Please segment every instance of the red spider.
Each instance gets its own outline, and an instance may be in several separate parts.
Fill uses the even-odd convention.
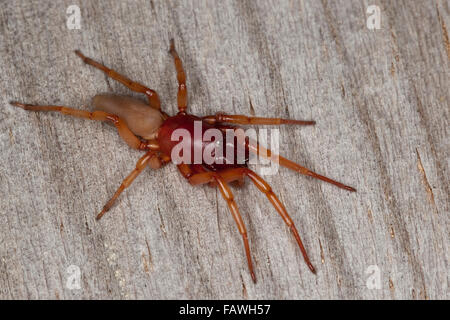
[[[91,112],[62,106],[44,106],[24,104],[12,101],[11,105],[32,111],[57,111],[63,114],[93,120],[108,121],[115,125],[121,137],[132,148],[146,152],[138,161],[135,168],[124,180],[114,195],[106,204],[96,218],[98,220],[110,209],[118,197],[147,166],[156,169],[173,160],[171,156],[172,150],[177,143],[171,139],[173,132],[177,129],[185,129],[192,135],[194,131],[194,121],[201,121],[202,127],[202,132],[212,128],[220,129],[224,138],[226,129],[238,129],[234,127],[222,123],[267,125],[282,124],[315,125],[315,121],[305,121],[275,118],[248,117],[241,115],[233,115],[219,114],[202,117],[198,117],[187,113],[187,96],[186,77],[181,60],[177,53],[172,39],[170,43],[170,53],[174,59],[179,87],[177,98],[179,112],[174,116],[169,116],[161,110],[158,94],[154,91],[85,56],[78,50],[74,52],[86,63],[105,72],[108,76],[120,82],[133,91],[145,94],[148,98],[149,106],[139,100],[129,97],[108,94],[96,95],[93,99],[93,104],[95,111]],[[216,163],[208,164],[203,161],[200,165],[185,161],[176,165],[179,171],[192,185],[207,184],[218,187],[223,197],[226,201],[243,239],[249,270],[254,283],[256,279],[253,269],[246,228],[228,184],[233,181],[242,182],[246,175],[260,191],[264,193],[283,219],[292,232],[299,246],[305,261],[311,271],[315,274],[315,270],[309,259],[298,232],[292,220],[281,202],[266,181],[247,167],[247,162],[238,165],[237,161],[222,164]],[[248,152],[263,156],[301,174],[316,178],[350,191],[356,191],[355,189],[333,180],[315,173],[258,145],[252,145],[245,141],[246,159],[248,161]],[[192,148],[199,143],[203,151],[212,141],[196,140],[195,136],[191,143]]]

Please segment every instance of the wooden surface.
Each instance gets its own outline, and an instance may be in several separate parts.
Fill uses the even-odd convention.
[[[120,1],[88,1],[1,2],[0,11],[0,148],[0,298],[62,299],[95,298],[130,299],[200,298],[338,299],[448,299],[449,211],[449,3],[445,1],[225,1],[216,2]],[[94,217],[138,161],[139,153],[128,148],[110,125],[48,113],[31,113],[9,106],[9,100],[87,108],[93,95],[103,92],[130,93],[127,89],[85,64],[72,53],[75,48],[159,92],[166,112],[176,113],[176,75],[168,50],[170,38],[174,36],[187,73],[191,112],[202,116],[216,111],[317,120],[316,127],[283,127],[280,132],[280,152],[289,158],[358,189],[356,195],[281,168],[278,175],[266,177],[287,208],[298,227],[318,274],[314,276],[308,269],[290,232],[266,198],[250,182],[234,192],[247,226],[258,283],[253,285],[248,271],[240,235],[219,191],[206,187],[191,187],[171,164],[158,171],[146,170],[125,193],[110,213],[97,223]],[[370,30],[366,27],[367,7],[373,3],[381,8],[381,30]],[[81,10],[81,30],[69,30],[66,25],[68,5],[78,4]],[[380,289],[366,286],[379,270]],[[80,272],[80,289],[70,283],[77,267]]]

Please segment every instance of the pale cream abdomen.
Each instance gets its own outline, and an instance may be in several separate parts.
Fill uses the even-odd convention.
[[[158,130],[164,120],[163,116],[160,111],[151,107],[142,101],[132,97],[109,94],[99,94],[94,97],[92,101],[95,110],[104,111],[116,115],[122,119],[133,133],[145,139],[155,139]]]

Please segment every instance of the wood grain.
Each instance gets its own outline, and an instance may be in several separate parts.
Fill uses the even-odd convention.
[[[262,299],[448,299],[449,191],[449,2],[443,1],[179,1],[75,1],[3,2],[0,9],[0,85],[2,89],[0,116],[0,298],[7,299]],[[171,36],[175,39],[187,73],[190,111],[201,116],[221,112],[316,120],[316,127],[284,127],[280,129],[280,152],[290,159],[357,188],[356,195],[281,168],[278,175],[265,177],[285,204],[299,230],[318,274],[310,273],[290,232],[262,193],[249,183],[234,192],[247,227],[258,283],[253,285],[248,271],[240,235],[219,191],[206,187],[191,187],[171,164],[157,171],[146,170],[121,197],[117,205],[98,223],[95,216],[139,159],[139,152],[129,149],[110,125],[48,113],[31,113],[9,106],[9,100],[43,104],[59,104],[87,110],[93,95],[103,92],[137,95],[81,62],[72,51],[76,49],[157,91],[168,114],[176,112],[176,74],[168,49]],[[366,27],[367,7],[373,3],[381,8],[381,30],[370,30]],[[81,30],[68,30],[66,8],[77,3],[81,10]],[[380,289],[370,289],[367,285],[374,265],[380,272]],[[66,285],[73,275],[71,264],[80,269],[80,289]]]

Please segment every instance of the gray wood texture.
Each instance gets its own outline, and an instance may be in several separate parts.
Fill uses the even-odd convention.
[[[109,1],[3,1],[0,6],[0,299],[53,299],[208,299],[448,299],[449,219],[449,1],[441,1]],[[320,173],[357,187],[358,193],[351,193],[281,168],[278,174],[266,177],[296,223],[318,274],[314,276],[308,269],[289,230],[267,200],[250,182],[233,190],[247,226],[258,283],[253,285],[248,271],[241,238],[226,205],[217,190],[207,187],[190,187],[172,164],[156,171],[148,169],[124,193],[116,205],[99,223],[93,218],[132,169],[140,155],[121,141],[113,127],[97,122],[73,118],[54,113],[31,113],[9,106],[9,100],[40,104],[57,104],[88,109],[92,95],[105,91],[141,97],[87,65],[72,53],[75,49],[158,91],[167,113],[176,113],[176,74],[168,50],[170,37],[174,37],[187,74],[191,113],[204,115],[221,112],[317,120],[316,127],[284,127],[280,129],[280,153]],[[381,30],[367,29],[367,6],[374,4],[381,8]],[[81,11],[81,30],[67,29],[67,6],[77,4]],[[77,267],[81,271],[77,288]]]

